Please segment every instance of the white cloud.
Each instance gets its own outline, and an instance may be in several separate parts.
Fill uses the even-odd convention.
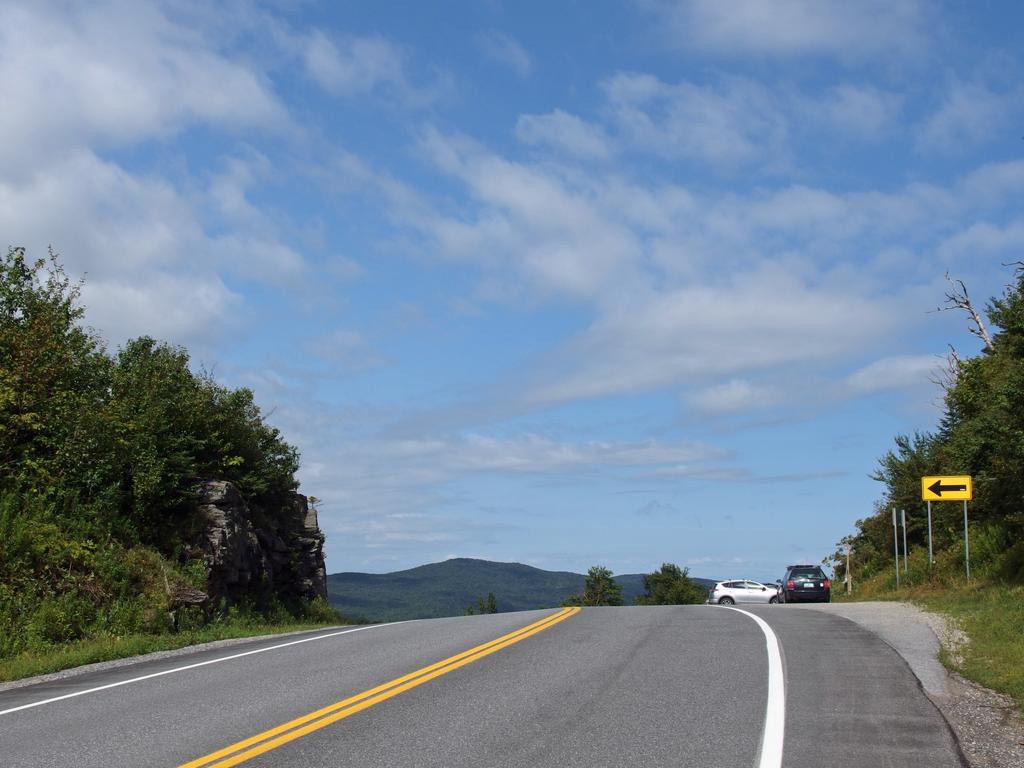
[[[533,389],[530,398],[538,402],[559,402],[581,398],[639,392],[702,382],[810,362],[820,365],[867,346],[897,323],[898,309],[886,302],[844,293],[811,289],[776,267],[738,276],[721,286],[695,286],[657,293],[641,303],[625,303],[607,313],[558,355],[560,362],[544,375],[544,381]]]
[[[668,84],[650,75],[630,73],[616,75],[603,84],[613,122],[624,139],[637,148],[658,155],[705,164],[720,170],[734,170],[742,164],[753,163],[763,166],[776,166],[786,159],[788,123],[776,96],[764,86],[744,78],[724,77],[711,86],[687,82]]]
[[[476,39],[477,48],[487,57],[511,69],[522,78],[531,74],[533,67],[533,63],[529,54],[523,46],[514,39],[505,34],[495,30],[479,34]]]
[[[450,460],[457,467],[481,471],[504,471],[544,473],[577,468],[584,469],[603,467],[641,467],[667,464],[694,463],[722,457],[724,452],[705,445],[693,444],[667,444],[651,441],[636,443],[606,442],[562,443],[543,436],[527,434],[511,440],[503,440],[480,435],[469,435],[452,454]]]
[[[306,277],[308,266],[303,256],[279,238],[277,226],[269,214],[251,201],[251,192],[267,179],[273,179],[275,171],[273,164],[267,157],[250,147],[243,154],[225,158],[223,170],[210,176],[203,197],[211,203],[205,209],[218,212],[223,234],[208,237],[204,246],[211,265],[237,276],[282,285],[295,285],[297,281]]]
[[[266,156],[249,147],[244,156],[236,156],[227,158],[221,171],[212,175],[208,185],[207,196],[224,219],[232,223],[248,227],[264,225],[263,213],[249,200],[248,193],[255,184],[273,173],[272,163]]]
[[[382,38],[350,39],[340,46],[322,32],[317,31],[311,34],[304,53],[307,69],[320,85],[329,90],[340,93],[367,93],[382,83],[404,84],[403,57],[397,46]]]
[[[343,280],[349,281],[358,279],[364,276],[367,271],[365,267],[357,261],[340,255],[336,255],[327,262],[327,269],[330,273]]]
[[[723,75],[704,83],[690,82],[667,83],[649,74],[620,73],[603,82],[609,121],[618,130],[615,138],[627,144],[630,148],[673,159],[706,165],[720,171],[732,172],[745,165],[764,171],[779,172],[790,166],[793,141],[809,132],[876,142],[897,129],[903,101],[901,95],[867,84],[840,83],[820,92],[802,92],[788,85],[771,88],[747,78]],[[563,133],[571,128],[564,116],[561,120]],[[602,128],[582,123],[591,134]]]
[[[638,247],[631,232],[606,218],[590,198],[595,190],[573,187],[572,180],[551,172],[507,161],[462,137],[448,137],[430,130],[422,143],[429,158],[442,170],[463,181],[482,210],[479,220],[473,223],[451,218],[425,215],[414,223],[428,231],[437,241],[441,252],[448,257],[485,262],[500,268],[512,268],[543,292],[553,291],[576,297],[592,297],[610,284],[622,285],[631,281],[630,264]]]
[[[333,364],[337,369],[347,373],[356,373],[375,367],[383,362],[382,358],[372,350],[361,332],[350,329],[337,329],[305,343],[305,348],[310,354]]]
[[[277,240],[272,231],[243,234],[232,230],[214,237],[207,234],[194,203],[162,179],[134,175],[84,149],[70,156],[60,157],[21,183],[0,183],[0,227],[12,243],[26,246],[31,253],[41,254],[52,245],[72,274],[86,276],[87,321],[115,341],[146,333],[182,344],[205,343],[225,330],[237,327],[227,317],[239,312],[242,298],[225,286],[219,273],[224,272],[280,284],[297,279],[307,268],[302,256]]]
[[[1024,249],[1024,219],[1017,219],[1004,226],[995,225],[989,222],[976,222],[942,242],[938,249],[938,253],[943,261],[947,263],[958,260],[966,261],[987,255],[998,254],[1019,255]]]
[[[86,323],[104,332],[104,336],[115,346],[137,336],[146,335],[176,343],[188,343],[193,350],[208,350],[218,341],[238,330],[242,323],[238,314],[242,298],[226,287],[216,275],[148,272],[143,280],[118,280],[115,275],[88,280],[82,289],[82,301],[87,308]]]
[[[607,158],[611,152],[610,141],[601,127],[586,122],[578,117],[558,110],[545,115],[521,115],[517,121],[516,134],[522,142],[532,145],[546,145],[570,155],[587,158]]]
[[[665,0],[651,0],[644,5],[655,13],[664,39],[675,48],[685,51],[693,48],[725,56],[771,55],[775,56],[830,55],[845,61],[861,61],[877,55],[918,58],[929,45],[924,32],[935,28],[927,6],[917,0],[894,3],[887,0],[861,0],[855,3],[823,2],[816,0],[736,0],[727,4],[716,0],[692,0],[683,4]]]
[[[713,414],[721,414],[764,407],[777,401],[777,395],[765,388],[757,386],[743,379],[731,379],[722,383],[694,392],[687,396],[687,401],[700,411]]]
[[[931,380],[942,365],[941,358],[935,355],[925,356],[896,356],[879,359],[851,374],[846,381],[848,388],[855,394],[868,394],[882,391],[930,386]]]
[[[656,468],[645,476],[649,478],[683,478],[724,482],[736,482],[748,479],[750,475],[749,470],[737,468],[706,468],[683,465],[684,466],[668,466]]]
[[[965,82],[955,79],[950,85],[941,103],[935,111],[925,119],[918,130],[917,141],[918,148],[923,151],[952,152],[962,152],[965,148],[987,140],[1011,130],[1016,134],[1021,133],[1013,123],[1014,116],[1020,116],[1024,110],[1024,88],[1019,87],[998,91],[981,82]]]
[[[83,153],[39,176],[31,186],[0,186],[0,227],[15,242],[28,246],[30,253],[41,254],[52,244],[73,275],[88,275],[82,297],[87,310],[86,320],[115,344],[144,333],[179,343],[206,345],[238,327],[241,298],[223,283],[203,257],[193,260],[199,250],[213,257],[219,244],[206,240],[188,205],[168,186],[152,179],[138,179],[88,153]]]
[[[867,140],[877,140],[896,129],[902,108],[903,98],[898,94],[865,84],[857,85],[846,83],[829,88],[821,98],[804,100],[801,111],[804,119],[822,125],[834,133]]]
[[[382,37],[349,37],[329,36],[317,29],[306,39],[302,54],[308,73],[324,89],[338,96],[358,96],[382,92],[408,106],[421,106],[431,103],[448,91],[451,85],[443,75],[428,84],[416,84],[410,76],[405,51],[394,43]]]
[[[1017,160],[985,164],[971,172],[960,182],[958,191],[968,198],[971,204],[980,207],[990,207],[1008,203],[1012,207],[1016,207],[1015,196],[1024,192],[1024,160]]]
[[[586,172],[553,164],[512,162],[468,139],[429,130],[421,148],[439,169],[464,185],[466,196],[459,219],[433,210],[424,198],[407,207],[408,189],[390,199],[405,212],[404,222],[430,239],[439,257],[465,261],[482,268],[484,285],[501,287],[477,293],[477,300],[511,301],[568,298],[588,305],[594,314],[590,327],[540,361],[520,380],[518,408],[525,410],[578,399],[673,388],[691,392],[692,404],[708,413],[743,403],[741,385],[727,385],[756,374],[761,386],[759,406],[796,399],[778,379],[789,369],[832,367],[836,379],[844,362],[909,324],[923,322],[932,301],[934,275],[921,272],[918,260],[894,257],[894,247],[935,248],[952,222],[1002,204],[1001,198],[1024,183],[1024,165],[1005,163],[982,168],[945,187],[914,182],[896,190],[837,193],[823,188],[798,185],[759,189],[746,194],[696,194],[678,186],[631,183],[609,170]],[[905,319],[907,302],[921,307],[919,320]],[[984,196],[966,193],[985,186]],[[865,252],[880,255],[865,261]]]
[[[560,441],[543,435],[528,433],[506,438],[473,433],[460,436],[370,440],[338,446],[345,457],[345,469],[336,471],[357,473],[361,478],[377,472],[369,466],[386,467],[386,473],[403,477],[402,483],[417,485],[437,485],[457,476],[476,473],[519,474],[563,474],[567,472],[585,472],[597,469],[631,469],[685,465],[697,467],[711,460],[721,460],[728,456],[722,450],[699,443],[665,443],[651,440],[640,442],[595,441],[583,442]]]
[[[0,94],[17,106],[0,125],[0,225],[9,241],[41,254],[52,244],[72,275],[86,275],[87,320],[115,343],[143,332],[181,344],[206,346],[225,332],[237,330],[244,307],[241,297],[224,284],[223,273],[287,284],[305,271],[305,258],[282,241],[270,216],[250,201],[250,190],[274,172],[272,162],[251,148],[225,160],[223,170],[204,179],[181,178],[175,183],[155,173],[132,172],[102,154],[113,148],[135,149],[155,140],[166,141],[196,124],[232,137],[242,130],[256,132],[289,130],[289,118],[262,71],[230,49],[232,37],[219,23],[224,20],[197,7],[168,8],[156,3],[102,2],[80,5],[11,3],[0,8]]]
[[[10,182],[0,179],[0,227],[12,242],[40,251],[50,244],[63,253],[75,270],[92,273],[137,272],[144,269],[167,267],[180,261],[182,243],[192,243],[201,238],[201,230],[189,205],[171,185],[159,179],[137,177],[87,151],[80,150],[71,155],[62,155],[52,163],[41,167],[28,179]]]
[[[211,123],[228,128],[282,128],[287,122],[286,113],[261,75],[220,51],[217,39],[171,19],[158,5],[132,2],[101,2],[75,6],[14,2],[0,7],[0,90],[6,103],[14,105],[0,122],[0,167],[9,179],[12,173],[27,174],[53,157],[88,146],[120,146],[155,137],[170,136],[191,123]]]
[[[289,246],[281,242],[271,232],[250,235],[239,231],[208,239],[202,246],[212,260],[211,265],[239,277],[251,280],[258,280],[281,287],[286,286],[292,287],[305,276],[308,266],[303,256]]]

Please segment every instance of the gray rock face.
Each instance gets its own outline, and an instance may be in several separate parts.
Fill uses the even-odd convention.
[[[248,504],[233,484],[226,481],[207,481],[202,485],[199,515],[204,527],[192,546],[192,553],[201,553],[207,570],[207,590],[213,599],[224,598],[233,604],[244,599],[263,600],[273,597],[288,601],[300,598],[326,597],[326,574],[323,553],[324,536],[318,525],[316,511],[302,494],[292,494],[278,509],[266,510]]]

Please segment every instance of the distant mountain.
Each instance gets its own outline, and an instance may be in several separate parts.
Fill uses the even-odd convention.
[[[383,575],[352,572],[327,575],[327,590],[331,604],[345,615],[379,621],[392,621],[417,618],[431,618],[464,614],[468,606],[489,593],[494,593],[500,612],[557,607],[570,595],[582,592],[585,576],[571,572],[552,572],[517,563],[506,563],[464,558],[457,558]],[[614,577],[622,587],[626,604],[632,604],[635,596],[644,593],[643,574],[625,574]],[[702,586],[711,586],[714,581],[695,578]]]

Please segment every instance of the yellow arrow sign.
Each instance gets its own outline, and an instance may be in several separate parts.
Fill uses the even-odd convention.
[[[971,500],[973,496],[972,476],[922,476],[921,485],[922,501],[954,501]]]

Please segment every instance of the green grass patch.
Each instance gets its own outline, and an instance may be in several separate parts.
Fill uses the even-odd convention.
[[[969,643],[963,651],[963,663],[954,668],[966,677],[986,687],[1006,694],[1014,698],[1020,710],[1024,714],[1024,586],[1011,587],[992,583],[966,585],[955,589],[931,590],[912,599],[927,610],[954,618],[969,638]],[[952,661],[944,654],[943,662],[951,667]]]
[[[10,681],[63,670],[87,664],[124,658],[159,651],[176,649],[192,645],[220,640],[323,628],[330,624],[312,623],[275,623],[265,624],[246,622],[242,623],[219,623],[171,634],[136,634],[121,636],[98,636],[44,648],[27,650],[13,657],[0,660],[0,681]]]

